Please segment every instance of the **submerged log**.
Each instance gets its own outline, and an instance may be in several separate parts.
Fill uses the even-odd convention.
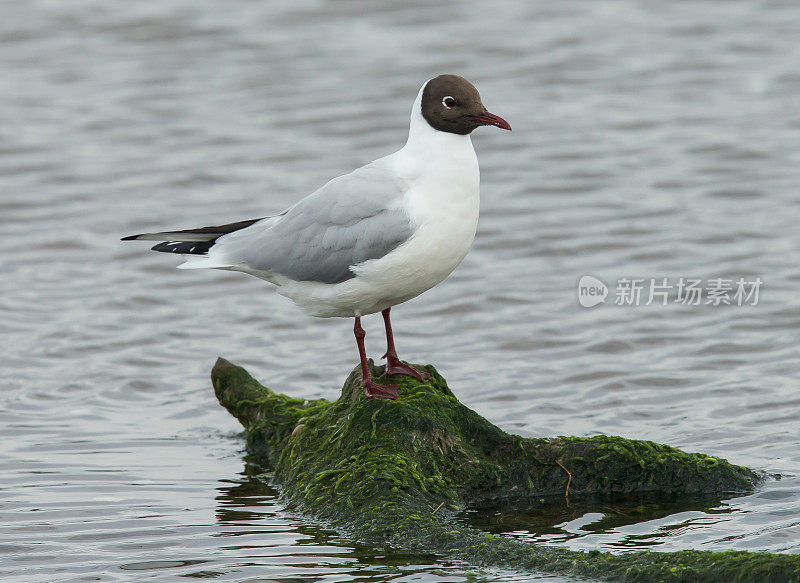
[[[580,552],[555,547],[534,545],[489,534],[456,520],[456,513],[468,507],[478,507],[527,498],[564,504],[569,496],[657,495],[672,496],[710,494],[733,496],[753,492],[763,475],[716,457],[682,451],[657,443],[606,436],[591,437],[524,438],[506,433],[458,401],[433,366],[424,367],[433,377],[424,383],[405,377],[392,377],[391,383],[401,383],[399,401],[365,399],[358,368],[347,378],[338,401],[304,400],[275,393],[254,380],[244,369],[219,358],[211,374],[218,401],[245,427],[248,451],[270,466],[288,504],[365,542],[386,544],[415,551],[434,552],[473,563],[520,570],[586,576],[604,580],[677,582],[800,581],[800,555],[725,551],[639,552],[630,553]],[[378,379],[383,371],[378,366],[372,374]]]

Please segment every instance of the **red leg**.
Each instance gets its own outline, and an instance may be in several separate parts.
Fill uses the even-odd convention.
[[[410,376],[419,380],[424,380],[432,378],[427,372],[419,370],[403,362],[398,358],[395,347],[390,319],[390,308],[386,308],[382,313],[386,330],[387,346],[387,351],[383,358],[387,358],[386,373],[389,374]]]
[[[398,385],[381,385],[377,384],[372,381],[368,363],[364,344],[365,332],[361,326],[360,321],[360,317],[355,317],[354,333],[358,347],[362,371],[362,377],[365,395],[370,398],[399,399]]]

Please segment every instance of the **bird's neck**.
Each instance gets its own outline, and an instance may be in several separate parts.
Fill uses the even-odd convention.
[[[470,135],[465,135],[457,134],[436,130],[426,121],[417,109],[412,113],[408,139],[404,148],[423,152],[427,150],[450,150],[456,152],[464,150],[473,150],[471,139]]]
[[[410,174],[422,174],[429,170],[442,170],[442,164],[451,167],[477,168],[477,158],[469,135],[463,135],[440,131],[433,128],[422,115],[421,110],[422,88],[412,108],[408,140],[403,148],[395,154],[404,162]]]

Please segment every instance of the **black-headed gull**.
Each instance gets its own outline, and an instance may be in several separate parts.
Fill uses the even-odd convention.
[[[320,317],[355,317],[354,331],[359,351],[365,393],[368,397],[398,399],[397,385],[378,385],[372,381],[366,355],[360,317],[382,311],[387,336],[386,373],[408,375],[422,380],[430,375],[400,361],[396,353],[390,320],[390,308],[415,297],[443,281],[465,257],[475,236],[479,212],[479,167],[469,134],[479,126],[490,125],[511,131],[509,123],[486,110],[475,87],[461,76],[441,75],[426,82],[418,93],[412,109],[408,141],[400,150],[335,179],[278,215],[212,227],[135,235],[122,240],[158,240],[152,250],[183,254],[186,260],[179,269],[213,268],[245,272],[275,284],[279,293],[291,299],[309,315]]]

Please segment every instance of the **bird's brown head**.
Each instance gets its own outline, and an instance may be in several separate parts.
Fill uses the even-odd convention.
[[[492,125],[502,129],[511,130],[511,126],[502,118],[487,111],[476,88],[468,81],[460,76],[452,75],[441,75],[430,80],[424,87],[421,104],[422,116],[434,129],[445,132],[463,135],[469,134],[478,127],[484,125]]]

